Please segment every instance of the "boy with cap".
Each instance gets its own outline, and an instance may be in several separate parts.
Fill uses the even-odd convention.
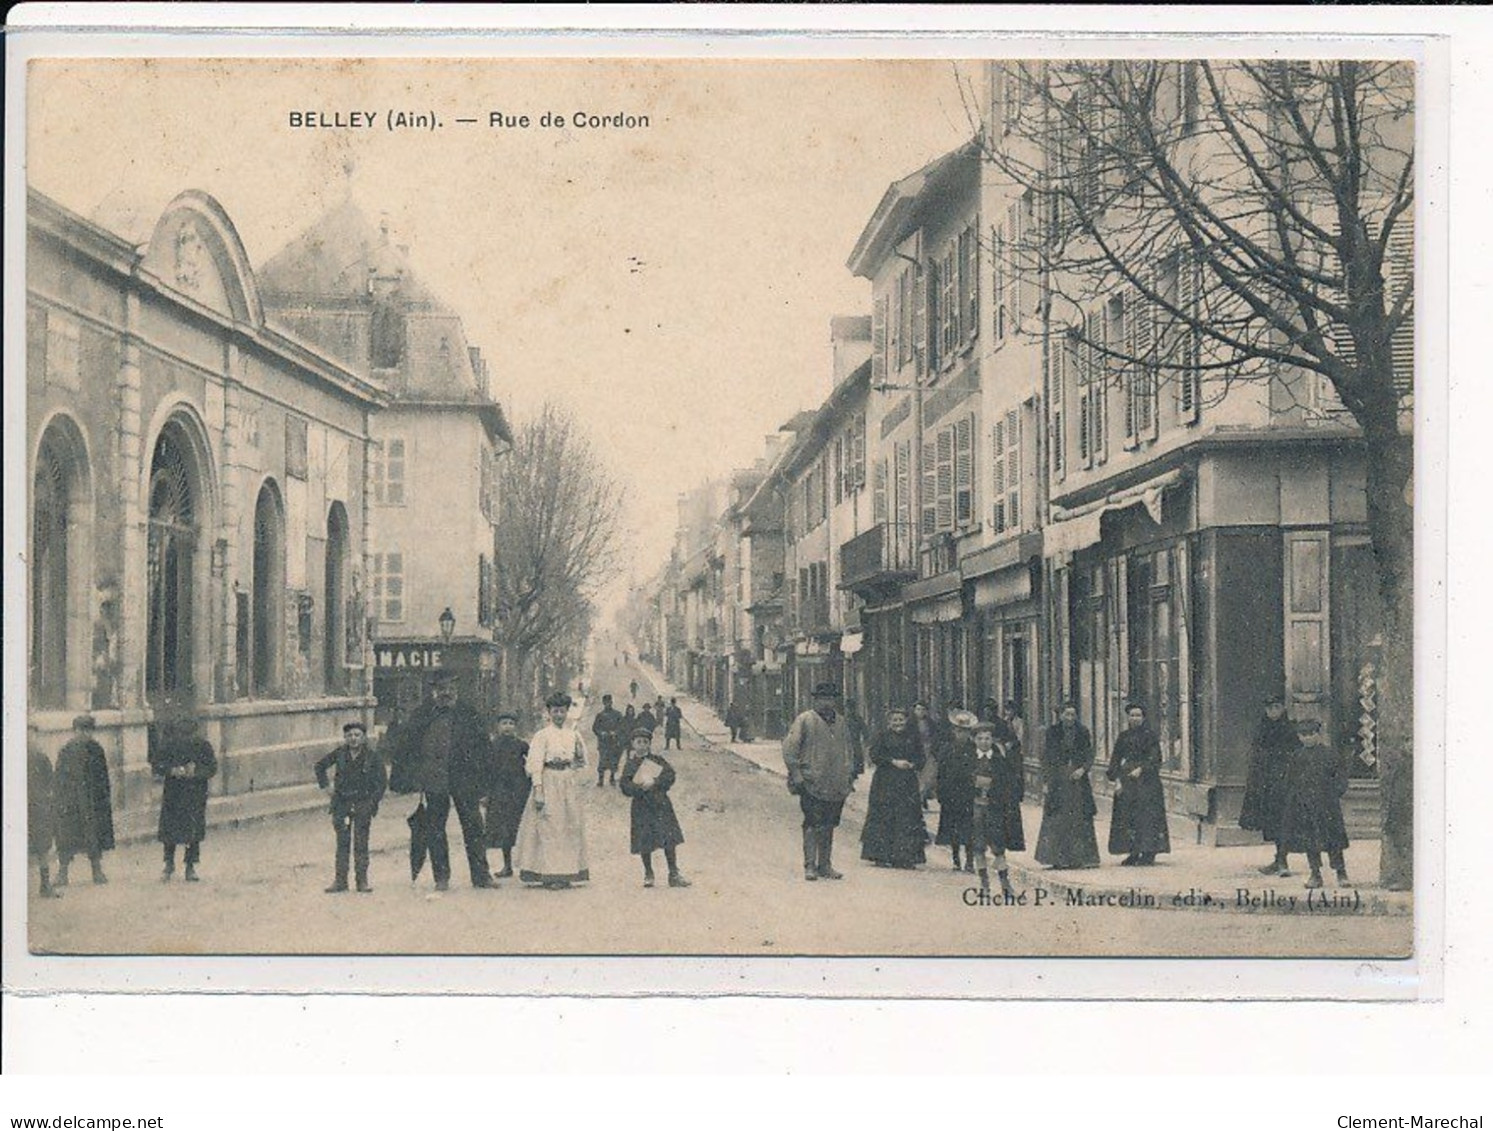
[[[530,783],[525,764],[530,745],[517,736],[517,715],[509,710],[498,714],[495,721],[497,733],[493,743],[494,778],[488,794],[485,822],[489,848],[500,848],[503,856],[503,869],[496,874],[497,878],[507,878],[513,875],[512,853],[521,819],[530,791]]]
[[[653,887],[655,882],[651,854],[658,849],[663,851],[668,869],[668,885],[675,888],[688,888],[691,883],[679,872],[675,847],[685,840],[667,791],[676,781],[676,772],[665,758],[651,752],[652,731],[640,726],[632,732],[631,745],[620,782],[621,793],[631,798],[630,827],[631,852],[642,857],[645,889]]]
[[[369,881],[369,838],[371,822],[377,811],[387,785],[387,775],[380,755],[368,745],[363,722],[351,721],[343,725],[343,743],[318,761],[313,768],[319,788],[327,790],[329,769],[336,774],[332,787],[331,812],[336,838],[335,874],[333,884],[325,890],[331,893],[347,892],[350,849],[355,867],[357,892],[371,892]]]
[[[1291,754],[1286,773],[1277,847],[1282,860],[1291,852],[1305,852],[1311,872],[1305,886],[1310,889],[1322,888],[1321,853],[1326,850],[1340,886],[1350,884],[1343,851],[1350,845],[1340,803],[1348,785],[1346,768],[1316,719],[1307,719],[1296,724],[1301,745]]]
[[[59,750],[54,779],[56,845],[59,860],[56,886],[63,887],[69,883],[69,867],[74,856],[80,853],[87,856],[95,885],[108,882],[101,865],[102,853],[115,847],[109,774],[105,752],[94,736],[96,722],[90,714],[82,714],[73,719],[73,737]]]
[[[1009,730],[992,719],[977,723],[973,730],[974,748],[972,779],[972,836],[970,852],[978,872],[982,892],[989,892],[989,864],[987,853],[992,854],[1003,895],[1008,898],[1014,895],[1009,879],[1005,852],[1025,849],[1021,804],[1024,794],[1024,782],[1019,749],[1013,741],[996,741]]]

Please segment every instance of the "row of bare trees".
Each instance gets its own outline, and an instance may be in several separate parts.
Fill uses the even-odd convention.
[[[1414,68],[1408,63],[1367,60],[1174,62],[1135,60],[1000,64],[990,70],[989,113],[980,134],[985,157],[1030,218],[1027,238],[990,248],[1004,269],[1043,295],[1042,324],[1058,348],[1081,348],[1110,363],[1101,372],[1141,374],[1154,386],[1191,383],[1177,395],[1215,402],[1237,384],[1270,382],[1273,397],[1321,403],[1352,418],[1365,453],[1368,520],[1385,620],[1379,744],[1383,831],[1381,881],[1390,888],[1409,888],[1412,874],[1413,631],[1410,400],[1413,364]],[[1143,309],[1129,324],[1145,329],[1116,341],[1088,311],[1118,295]]]

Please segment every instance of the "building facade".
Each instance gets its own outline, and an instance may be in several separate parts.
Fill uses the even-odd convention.
[[[320,218],[268,261],[261,273],[266,304],[275,317],[387,390],[387,405],[371,422],[370,507],[372,522],[368,586],[379,724],[420,703],[434,668],[457,671],[462,698],[485,711],[498,707],[503,653],[496,636],[499,571],[496,536],[500,519],[499,462],[513,441],[501,409],[491,394],[489,363],[478,348],[468,343],[460,315],[428,291],[410,267],[407,249],[393,242],[387,224],[373,225],[349,199]]]
[[[366,718],[372,705],[365,607],[371,420],[388,398],[367,378],[267,316],[259,282],[229,217],[211,196],[188,190],[169,204],[148,233],[117,235],[33,191],[28,194],[26,387],[29,470],[29,722],[45,746],[61,743],[74,712],[92,710],[110,762],[117,819],[125,836],[147,830],[158,802],[147,760],[154,720],[166,708],[193,711],[218,754],[221,770],[212,783],[212,812],[271,812],[306,804],[310,761],[337,739],[346,718]]]

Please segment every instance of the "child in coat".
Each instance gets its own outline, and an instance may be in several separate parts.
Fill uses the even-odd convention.
[[[675,848],[684,838],[668,793],[676,779],[676,772],[664,758],[651,752],[652,731],[645,727],[637,727],[632,733],[630,748],[619,785],[621,792],[631,798],[631,852],[642,857],[644,872],[644,888],[652,888],[655,883],[651,853],[662,848],[667,865],[669,887],[687,888],[691,884],[679,871]]]
[[[1301,744],[1291,755],[1286,769],[1277,845],[1282,861],[1289,853],[1304,852],[1307,858],[1310,874],[1305,886],[1310,889],[1322,888],[1321,852],[1327,852],[1339,886],[1350,886],[1343,853],[1349,844],[1340,802],[1349,784],[1345,766],[1317,720],[1302,720],[1297,727]]]

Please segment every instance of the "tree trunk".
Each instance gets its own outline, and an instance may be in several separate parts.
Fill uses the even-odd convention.
[[[1411,890],[1413,880],[1414,777],[1413,770],[1414,671],[1413,514],[1408,498],[1414,458],[1409,440],[1392,428],[1367,431],[1367,505],[1384,614],[1383,661],[1379,692],[1378,748],[1381,801],[1381,885],[1391,890]]]

